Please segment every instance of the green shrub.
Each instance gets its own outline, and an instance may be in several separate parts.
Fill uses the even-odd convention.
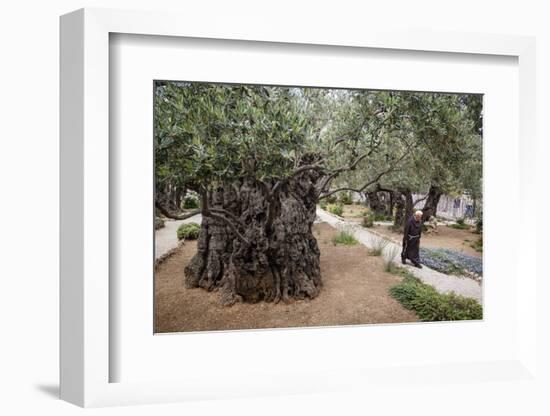
[[[355,218],[362,218],[367,215],[368,211],[367,211],[363,209],[361,210],[356,212],[352,214],[350,214],[350,217]]]
[[[456,229],[467,230],[471,227],[466,223],[464,218],[460,218],[455,221],[457,222],[449,226]]]
[[[334,203],[336,204],[329,204],[327,207],[329,212],[335,215],[342,216],[343,212],[343,208],[342,204],[338,203]]]
[[[177,230],[177,238],[180,240],[185,239],[189,239],[193,240],[198,238],[200,231],[200,226],[199,224],[194,222],[189,222],[191,223],[187,223],[181,224]]]
[[[364,215],[362,220],[361,225],[366,228],[370,228],[374,226],[374,216],[372,215],[373,214],[369,212],[365,215]]]
[[[386,221],[389,216],[390,220],[391,220],[392,217],[387,215],[383,213],[375,213],[374,216],[374,221]]]
[[[396,245],[391,245],[387,251],[387,255],[385,259],[385,271],[391,273],[395,273],[397,269],[399,266],[396,265],[395,260],[400,252],[401,251],[400,247]]]
[[[483,220],[482,216],[481,216],[477,218],[475,225],[476,227],[475,232],[479,234],[481,234],[483,231]]]
[[[326,202],[329,204],[333,204],[337,202],[337,196],[333,194],[325,198]]]
[[[157,217],[156,216],[154,226],[155,224],[155,230],[162,228],[165,226],[164,220],[161,218]]]
[[[440,321],[463,320],[478,320],[483,318],[482,306],[476,300],[458,295],[453,292],[444,294],[440,294],[434,287],[423,283],[409,272],[399,267],[397,274],[404,276],[403,281],[390,289],[391,296],[401,303],[404,307],[415,312],[419,317],[421,321]]]
[[[470,244],[470,246],[476,250],[476,251],[481,252],[483,251],[483,238],[482,233],[479,238]]]
[[[381,237],[376,237],[372,242],[372,246],[370,250],[369,249],[369,254],[372,256],[380,256],[383,254],[384,250],[389,243],[389,240],[386,239]]]
[[[327,208],[328,203],[326,203],[328,202],[324,199],[319,202],[319,204],[320,208],[324,210],[328,209]]]
[[[340,193],[339,202],[345,205],[350,205],[353,203],[351,195],[349,192],[342,192],[341,195]]]
[[[198,198],[197,198],[193,196],[186,196],[184,199],[183,204],[183,208],[186,209],[195,209],[199,207],[199,205]]]
[[[332,237],[332,241],[333,245],[354,245],[358,244],[358,241],[350,234],[344,231],[341,231],[340,233]]]

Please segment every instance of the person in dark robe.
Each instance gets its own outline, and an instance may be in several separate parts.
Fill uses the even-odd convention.
[[[423,223],[422,218],[423,214],[422,211],[416,211],[412,217],[407,222],[405,226],[403,241],[403,250],[401,254],[402,263],[405,264],[407,259],[411,260],[414,266],[418,268],[422,268],[419,255],[420,240],[422,231]]]

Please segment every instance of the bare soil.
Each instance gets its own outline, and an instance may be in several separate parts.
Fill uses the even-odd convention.
[[[480,257],[483,255],[469,245],[480,237],[471,230],[463,230],[457,229],[444,225],[438,225],[438,234],[430,233],[432,234],[422,233],[421,246],[432,248],[443,248],[465,253],[472,256]],[[393,231],[391,226],[382,225],[376,226],[372,228],[375,231],[390,237],[400,242],[402,239],[402,233]]]
[[[312,300],[294,301],[288,304],[282,303],[277,304],[262,302],[254,304],[238,303],[230,307],[222,306],[219,300],[219,294],[215,292],[208,292],[203,289],[186,289],[183,284],[183,270],[196,251],[196,242],[188,241],[155,269],[155,332],[176,332],[268,328],[325,326],[356,324],[391,323],[411,322],[418,321],[416,314],[405,309],[389,295],[388,289],[399,283],[402,278],[385,272],[383,258],[370,256],[367,248],[362,245],[350,246],[334,246],[330,239],[338,232],[326,223],[321,223],[314,226],[314,234],[317,239],[321,252],[321,268],[323,287],[319,296]]]

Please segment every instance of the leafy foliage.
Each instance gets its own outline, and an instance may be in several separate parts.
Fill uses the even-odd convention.
[[[281,87],[165,81],[155,83],[154,117],[156,189],[189,189],[203,195],[223,182],[246,178],[262,182],[268,190],[290,177],[306,164],[326,176],[319,188],[317,197],[334,204],[339,193],[339,201],[344,204],[352,203],[351,191],[366,192],[381,184],[391,190],[425,193],[432,185],[444,192],[466,192],[474,198],[481,199],[482,147],[481,96],[457,94]]]
[[[155,230],[162,228],[165,226],[165,223],[163,219],[158,217],[156,217],[154,222]]]
[[[193,196],[188,196],[184,198],[183,204],[183,208],[188,209],[195,209],[199,207],[199,205],[198,198],[197,198]]]
[[[421,263],[422,263],[431,268],[446,274],[462,274],[464,270],[480,275],[483,275],[482,259],[477,257],[468,255],[463,253],[447,249],[435,248],[425,248],[421,247],[420,250]]]
[[[450,227],[453,228],[457,229],[466,230],[470,229],[470,225],[469,225],[466,223],[464,218],[460,218],[458,219],[457,219],[456,223],[450,224]]]
[[[341,231],[341,232],[334,236],[331,240],[334,246],[335,245],[357,245],[358,241],[350,234],[344,231]]]
[[[184,223],[179,226],[177,230],[177,238],[180,240],[185,239],[189,239],[193,240],[198,238],[200,231],[200,224],[193,222],[188,223]]]
[[[463,320],[478,320],[483,318],[481,305],[473,299],[463,297],[454,293],[444,294],[440,294],[431,286],[423,284],[417,279],[406,278],[404,282],[390,289],[391,295],[405,307],[416,312],[419,317],[422,321],[440,321]]]
[[[483,250],[483,237],[484,236],[480,235],[481,236],[469,245],[477,251],[480,252],[484,251]]]
[[[327,207],[327,208],[329,212],[335,215],[342,216],[343,212],[343,208],[342,204],[338,203],[334,203],[336,204],[329,204]]]
[[[479,234],[481,234],[483,231],[483,218],[481,214],[477,219],[475,225],[475,232]]]
[[[458,295],[453,292],[445,294],[441,294],[432,286],[423,283],[409,272],[401,268],[396,272],[404,277],[403,281],[390,289],[390,294],[406,308],[415,312],[422,321],[478,320],[483,319],[483,314],[482,307],[476,300]]]
[[[397,270],[399,266],[396,265],[395,260],[400,252],[401,250],[399,246],[395,245],[390,245],[387,251],[387,255],[384,261],[385,265],[385,267],[384,268],[386,272],[393,273],[397,273]]]
[[[351,205],[353,202],[351,195],[349,192],[342,192],[339,196],[339,202],[340,202],[345,205]]]
[[[372,212],[368,212],[363,216],[362,220],[361,225],[366,228],[370,228],[374,226],[374,214],[370,213]]]
[[[155,115],[156,173],[158,182],[173,179],[177,179],[191,189],[198,190],[229,178],[254,178],[262,180],[285,177],[294,167],[297,161],[308,149],[313,126],[306,117],[304,109],[300,105],[300,90],[295,88],[196,83],[174,82],[157,82],[155,93]]]
[[[375,213],[374,216],[374,221],[391,221],[392,219],[392,217],[382,213]]]
[[[385,248],[389,245],[390,241],[385,238],[380,237],[376,237],[372,242],[372,245],[368,253],[372,256],[381,256],[384,252]]]

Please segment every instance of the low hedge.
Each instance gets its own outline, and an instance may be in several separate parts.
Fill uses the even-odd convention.
[[[180,225],[177,230],[177,238],[180,240],[184,239],[188,239],[192,240],[198,238],[200,231],[200,224],[193,222],[185,223]]]
[[[423,283],[417,278],[406,272],[406,274],[402,282],[390,289],[391,296],[401,303],[404,307],[415,312],[419,317],[421,321],[442,321],[465,320],[479,320],[483,318],[482,306],[474,299],[464,297],[453,292],[442,294],[436,291],[435,287]]]

